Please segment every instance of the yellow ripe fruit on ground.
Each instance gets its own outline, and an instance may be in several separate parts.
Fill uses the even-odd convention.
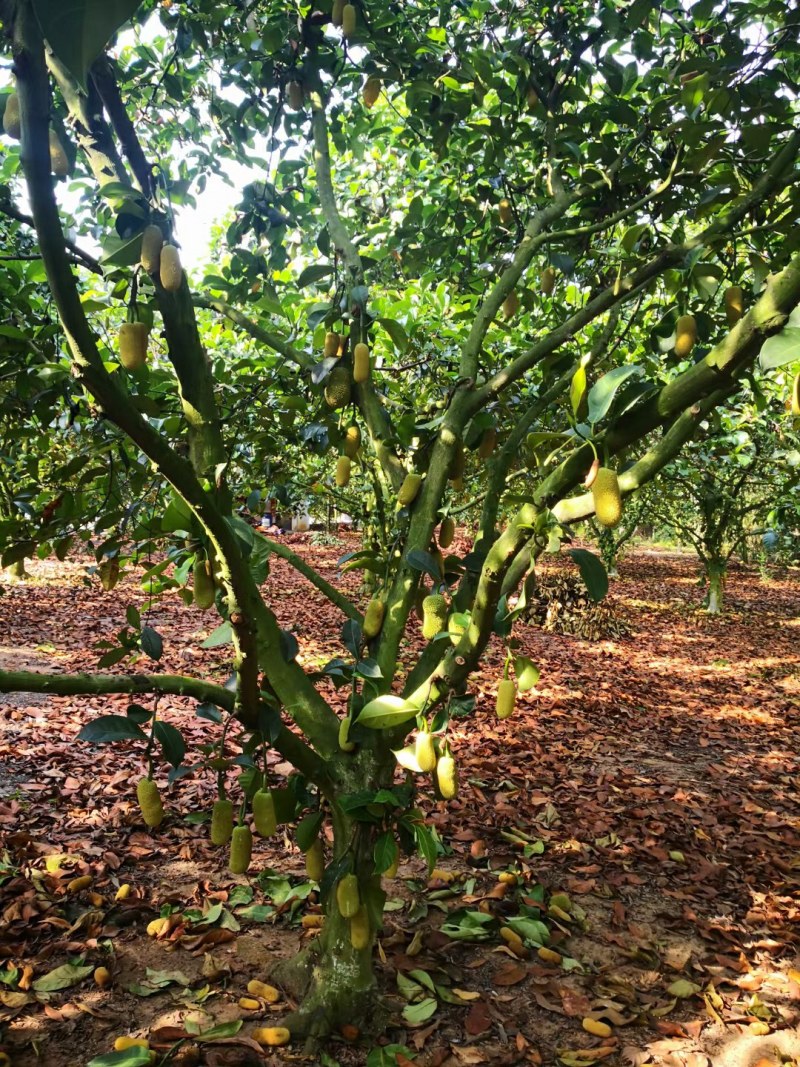
[[[744,296],[742,287],[734,285],[727,288],[724,295],[724,299],[727,321],[729,326],[733,326],[742,317],[744,309]]]
[[[50,166],[52,173],[60,177],[64,177],[68,175],[70,170],[70,166],[68,157],[61,139],[55,130],[51,128],[49,132]]]
[[[141,321],[121,324],[118,335],[120,364],[129,372],[134,372],[143,368],[146,364],[149,334],[149,330],[146,324]]]
[[[358,951],[366,950],[370,943],[370,928],[369,919],[366,908],[361,907],[350,920],[350,938],[352,947]]]
[[[452,756],[443,756],[438,761],[436,767],[436,775],[438,787],[441,794],[444,799],[454,799],[458,794],[458,773],[455,761]]]
[[[442,549],[446,549],[450,547],[454,539],[456,527],[455,521],[452,516],[446,516],[441,522],[438,539],[438,543]]]
[[[159,273],[161,253],[163,245],[163,235],[159,226],[151,224],[144,229],[142,236],[142,243],[140,255],[140,261],[143,267],[148,273],[153,275]]]
[[[543,294],[548,296],[552,294],[555,288],[556,274],[554,268],[548,266],[542,273],[540,279],[540,289]]]
[[[612,1028],[604,1022],[587,1017],[582,1020],[582,1028],[587,1032],[595,1036],[602,1038],[607,1038],[611,1036],[612,1032]]]
[[[276,832],[277,824],[274,799],[270,790],[258,790],[253,797],[252,806],[255,829],[261,837],[269,837]]]
[[[357,424],[352,424],[346,429],[343,445],[344,455],[351,459],[355,458],[359,450],[361,443],[361,431]]]
[[[351,474],[351,461],[349,457],[345,456],[340,456],[337,461],[334,478],[336,486],[342,488],[347,486],[350,480]]]
[[[559,964],[562,962],[562,958],[560,954],[554,950],[543,946],[538,949],[537,954],[538,956],[543,962],[551,964]]]
[[[301,926],[305,929],[321,929],[324,924],[324,915],[316,913],[304,915],[301,919]]]
[[[337,356],[341,339],[338,333],[330,331],[326,333],[323,348],[323,357],[330,358]]]
[[[146,928],[147,935],[151,937],[156,937],[161,934],[168,922],[168,918],[164,917],[160,917],[151,921]]]
[[[290,1031],[284,1027],[271,1027],[267,1028],[260,1028],[253,1031],[252,1036],[253,1040],[263,1045],[273,1047],[278,1047],[288,1045],[291,1039]]]
[[[252,834],[249,827],[245,825],[237,825],[232,832],[230,849],[229,866],[230,871],[235,874],[244,874],[249,867],[252,853]]]
[[[353,378],[356,383],[360,384],[367,381],[370,376],[370,359],[369,348],[365,343],[361,342],[355,346],[353,354]]]
[[[423,602],[423,636],[429,640],[435,637],[446,629],[448,606],[445,597],[439,594],[433,594],[426,597]]]
[[[131,886],[127,883],[123,883],[118,889],[115,895],[115,901],[119,902],[128,898],[131,893]]]
[[[220,846],[228,843],[233,833],[233,806],[230,800],[223,798],[217,800],[213,806],[210,833],[210,838],[213,845]]]
[[[324,392],[326,402],[332,409],[339,409],[345,407],[351,400],[351,381],[349,371],[344,367],[338,366],[333,369],[327,380]]]
[[[278,989],[266,983],[256,980],[251,980],[247,986],[247,992],[253,996],[260,998],[270,1004],[277,1003],[280,998],[280,993]]]
[[[248,997],[240,997],[237,1004],[243,1009],[253,1011],[260,1009],[261,1005],[260,1001],[254,998]]]
[[[509,223],[513,220],[513,211],[510,202],[506,199],[502,199],[499,203],[498,209],[499,213],[500,222],[505,225]]]
[[[510,320],[518,312],[520,304],[519,298],[516,292],[512,291],[506,298],[502,306],[503,314],[506,320]]]
[[[688,315],[683,315],[678,318],[676,325],[676,340],[674,349],[677,356],[681,358],[688,356],[692,349],[697,338],[697,328],[694,316]]]
[[[291,108],[296,111],[302,110],[304,106],[304,91],[301,83],[295,80],[288,82],[287,89],[288,102]]]
[[[431,772],[436,769],[437,763],[437,757],[433,735],[427,731],[418,732],[415,742],[415,758],[422,772]]]
[[[99,988],[104,988],[111,983],[111,975],[107,968],[101,966],[96,968],[93,975],[94,981]]]
[[[614,471],[604,467],[600,467],[593,483],[591,489],[597,521],[606,528],[615,528],[619,523],[622,516],[622,502],[617,475]]]
[[[334,0],[331,20],[333,25],[341,28],[343,16],[343,9],[345,5],[345,0]]]
[[[91,886],[93,880],[91,875],[84,875],[71,880],[68,884],[67,891],[72,894],[78,893]]]
[[[308,850],[305,855],[305,861],[306,873],[311,880],[319,883],[322,879],[325,867],[323,846],[320,840],[316,839]]]
[[[362,100],[366,108],[372,108],[379,98],[382,86],[381,79],[375,75],[371,75],[367,79],[362,91]]]
[[[197,560],[193,568],[193,590],[194,602],[199,609],[205,611],[213,605],[215,600],[215,587],[213,578],[209,572],[206,560]]]
[[[348,39],[355,34],[357,23],[357,12],[356,8],[353,4],[347,3],[343,6],[342,15],[342,30],[344,38]]]
[[[159,274],[162,287],[169,292],[177,292],[181,287],[183,279],[183,271],[178,250],[174,245],[167,244],[161,249]]]
[[[358,880],[355,874],[349,873],[338,882],[336,892],[337,905],[343,918],[350,919],[356,915],[360,908],[361,904]]]
[[[404,507],[409,506],[415,499],[419,490],[422,480],[421,475],[414,473],[410,473],[406,475],[398,493],[398,503]]]
[[[142,816],[146,825],[151,828],[157,828],[164,819],[164,812],[157,784],[148,777],[142,777],[137,785],[137,797]]]
[[[499,719],[505,719],[511,716],[514,709],[516,696],[516,687],[513,679],[502,679],[498,686],[496,702],[496,714]]]
[[[376,597],[370,600],[365,613],[362,628],[362,633],[365,638],[369,640],[377,636],[381,629],[383,623],[385,612],[385,605],[383,601]]]
[[[6,104],[3,116],[3,126],[5,134],[15,140],[20,140],[21,131],[20,118],[19,98],[16,93],[11,93],[6,100]]]
[[[481,459],[488,459],[493,453],[495,449],[497,441],[497,430],[493,427],[488,427],[482,435],[478,449],[478,454]]]
[[[125,1051],[134,1048],[138,1048],[149,1049],[149,1043],[146,1039],[140,1038],[135,1038],[127,1036],[121,1036],[114,1040],[114,1051]]]

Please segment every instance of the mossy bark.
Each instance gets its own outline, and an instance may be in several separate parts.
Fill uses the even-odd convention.
[[[721,615],[724,607],[724,588],[727,568],[724,560],[712,559],[705,562],[705,568],[707,584],[706,607],[708,614]]]

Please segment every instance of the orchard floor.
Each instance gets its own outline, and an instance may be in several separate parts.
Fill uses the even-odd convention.
[[[497,644],[474,682],[476,712],[451,730],[463,782],[459,799],[446,805],[424,791],[422,805],[452,851],[439,862],[456,880],[427,882],[421,860],[408,858],[391,888],[378,962],[381,986],[394,1012],[385,1040],[406,1048],[399,1058],[378,1041],[337,1039],[317,1062],[327,1067],[496,1064],[663,1064],[675,1067],[750,1067],[800,1063],[800,590],[797,571],[765,580],[755,571],[736,570],[730,575],[725,618],[703,615],[692,557],[638,551],[624,559],[609,602],[630,627],[630,637],[593,644],[518,626],[522,648],[542,669],[538,687],[521,697],[513,718],[499,723],[492,708],[502,660]],[[127,698],[53,698],[18,695],[0,697],[0,1044],[15,1066],[78,1067],[110,1051],[118,1034],[146,1036],[163,1054],[191,1030],[244,1020],[182,1062],[224,1065],[303,1063],[302,1049],[263,1051],[246,1036],[287,1010],[285,1002],[252,1014],[237,1004],[250,978],[268,979],[272,966],[313,934],[299,923],[314,901],[304,898],[303,860],[288,835],[257,843],[249,877],[232,877],[195,817],[213,802],[212,775],[193,773],[167,793],[168,817],[158,833],[146,832],[135,805],[134,787],[143,765],[140,743],[93,747],[75,740],[79,727],[102,713],[126,711]],[[33,564],[33,581],[7,586],[0,600],[0,664],[8,669],[95,670],[98,644],[124,627],[126,606],[144,603],[138,584],[125,580],[110,594],[85,583],[81,562]],[[464,909],[512,919],[538,884],[570,895],[570,920],[548,919],[562,965],[511,955],[492,924],[488,941],[451,940],[440,928]],[[296,632],[304,665],[312,670],[343,651],[337,639],[341,619],[287,564],[274,559],[267,587],[282,624]],[[219,620],[169,596],[146,620],[166,637],[162,671],[225,680],[225,649],[200,648]],[[192,747],[216,740],[217,727],[194,715],[194,702],[163,698],[158,715],[180,727]],[[336,582],[336,558],[350,546],[315,548],[301,542],[296,547]],[[160,938],[147,937],[145,928],[166,904],[186,918]],[[612,1038],[595,1038],[581,1026],[587,1016],[610,1024]],[[99,990],[91,976],[99,964],[111,970],[112,984]],[[517,870],[519,887],[498,884],[500,870]],[[71,879],[90,874],[90,887],[70,892]],[[114,901],[123,882],[133,887],[127,901]],[[357,579],[349,574],[341,584],[354,592]],[[290,770],[278,761],[276,779]]]

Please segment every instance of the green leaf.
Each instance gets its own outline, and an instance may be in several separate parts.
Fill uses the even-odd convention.
[[[296,283],[299,289],[330,275],[332,267],[326,264],[311,264],[304,269],[299,276]]]
[[[786,327],[778,334],[770,338],[763,344],[759,356],[759,364],[764,371],[777,368],[793,362],[800,362],[800,328]]]
[[[608,576],[605,567],[600,559],[594,554],[584,549],[576,548],[568,550],[568,553],[578,566],[583,580],[591,599],[598,603],[603,600],[608,591]]]
[[[573,414],[577,417],[580,406],[586,390],[587,378],[585,367],[580,366],[573,376],[570,387],[570,401]]]
[[[422,824],[414,824],[414,834],[418,853],[427,861],[429,877],[434,868],[438,854],[436,841],[430,829]]]
[[[522,656],[516,656],[514,663],[514,670],[517,680],[517,688],[520,693],[524,693],[534,687],[538,682],[540,675],[540,671],[528,657]]]
[[[134,15],[141,5],[141,0],[33,0],[33,7],[43,34],[51,48],[84,89],[86,85],[86,73],[90,65],[103,49],[113,34]]]
[[[208,649],[214,648],[232,643],[232,627],[230,621],[225,621],[219,626],[206,638],[201,647]]]
[[[406,1005],[402,1013],[404,1020],[411,1026],[416,1026],[420,1025],[432,1017],[438,1008],[438,1001],[434,998],[430,997],[422,1000],[416,1003]]]
[[[389,335],[396,347],[402,352],[406,351],[409,343],[407,334],[403,326],[397,320],[382,317],[377,320]]]
[[[700,991],[701,986],[686,979],[680,978],[671,983],[667,989],[667,993],[672,996],[682,999],[692,996]]]
[[[441,581],[443,577],[437,561],[427,551],[419,549],[413,549],[407,553],[406,558],[407,563],[412,569],[426,573],[436,581]]]
[[[78,740],[94,743],[106,743],[124,740],[147,740],[147,736],[132,718],[118,715],[104,715],[84,725],[78,735]]]
[[[150,1063],[150,1050],[138,1046],[126,1050],[107,1053],[93,1059],[88,1063],[86,1067],[140,1067]]]
[[[398,855],[398,847],[393,834],[389,830],[380,835],[375,843],[374,850],[374,858],[375,870],[379,875],[391,867],[394,863]]]
[[[615,368],[604,375],[595,383],[589,392],[588,399],[588,420],[592,425],[601,420],[609,410],[619,388],[630,376],[642,373],[641,367],[633,365],[628,365]]]
[[[296,831],[296,841],[298,846],[302,852],[307,852],[318,838],[320,828],[324,818],[323,812],[319,811],[305,817],[298,823]]]
[[[154,724],[154,733],[161,746],[165,759],[174,767],[180,766],[186,753],[186,746],[181,732],[171,724],[158,719]]]
[[[160,634],[156,630],[149,626],[145,625],[142,629],[141,634],[141,647],[143,652],[151,659],[155,661],[159,661],[163,653],[163,640]]]
[[[64,964],[33,982],[32,987],[36,992],[47,993],[69,988],[79,982],[94,970],[94,964],[82,965]]]
[[[202,1032],[195,1032],[193,1036],[198,1043],[226,1039],[235,1036],[239,1031],[243,1024],[243,1020],[238,1019],[220,1023]]]
[[[380,1048],[376,1048],[371,1050],[367,1058],[366,1067],[397,1067],[397,1055],[399,1054],[413,1061],[415,1058],[415,1053],[406,1046],[398,1044],[391,1044]]]
[[[390,694],[386,694],[375,699],[366,704],[359,713],[356,721],[358,725],[367,727],[371,729],[384,729],[397,727],[417,716],[418,709],[416,705],[412,704],[400,697]]]

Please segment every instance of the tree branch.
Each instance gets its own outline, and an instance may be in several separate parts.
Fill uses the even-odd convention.
[[[342,611],[345,615],[361,624],[363,616],[349,599],[320,575],[298,555],[285,545],[270,539],[257,530],[257,534],[267,545],[271,552],[285,560],[321,592],[325,595],[328,600]]]

